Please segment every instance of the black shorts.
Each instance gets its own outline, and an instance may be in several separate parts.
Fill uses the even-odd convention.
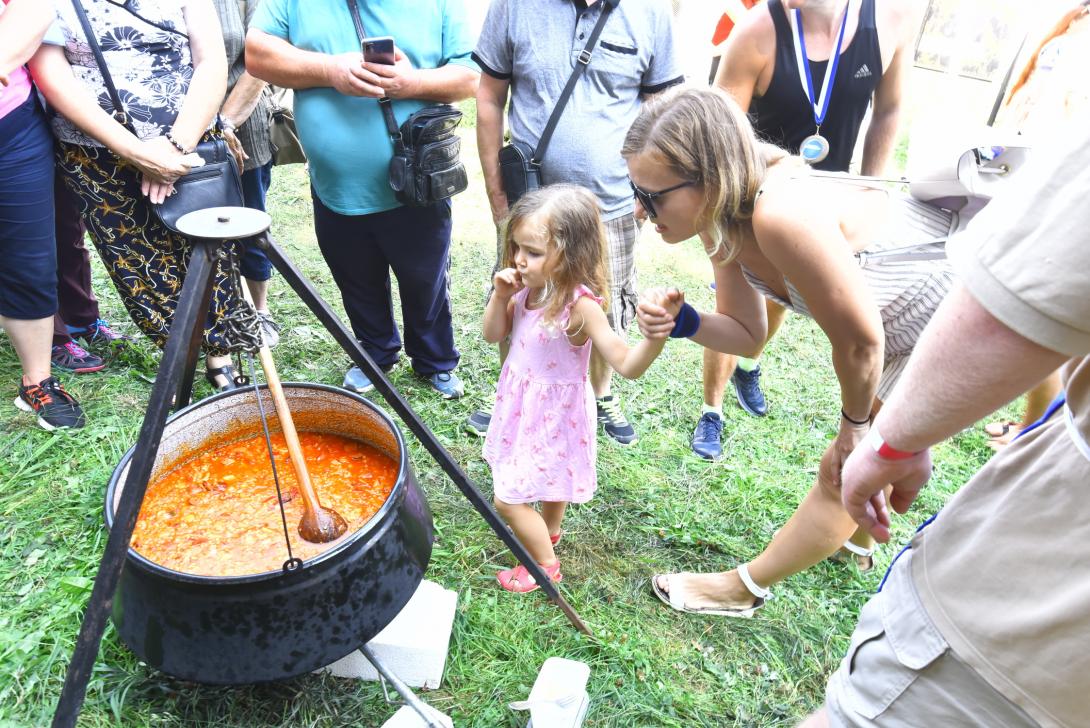
[[[0,119],[0,316],[22,320],[34,320],[50,317],[57,312],[57,288],[53,185],[54,173],[53,139],[34,91],[24,103]]]

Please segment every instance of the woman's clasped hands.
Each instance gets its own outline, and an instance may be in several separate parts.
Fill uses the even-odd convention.
[[[161,204],[174,190],[173,182],[190,171],[191,165],[183,154],[171,144],[164,135],[150,139],[137,141],[127,159],[139,169],[142,175],[141,182],[141,192],[154,204]]]

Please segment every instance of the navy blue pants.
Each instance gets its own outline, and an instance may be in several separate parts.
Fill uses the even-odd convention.
[[[332,211],[312,194],[316,235],[320,249],[339,288],[354,334],[379,367],[389,367],[397,362],[401,342],[393,312],[390,271],[396,276],[401,300],[405,349],[415,371],[425,376],[455,369],[461,356],[454,346],[449,288],[449,262],[451,223],[450,202],[445,201],[426,208],[404,207],[366,215],[346,216]]]
[[[54,178],[53,139],[38,101],[36,92],[32,91],[26,101],[0,119],[0,316],[21,320],[36,320],[53,316],[57,310],[57,265],[54,223]]]
[[[271,183],[272,161],[265,165],[246,171],[241,176],[241,181],[245,207],[266,211],[266,195]],[[254,243],[244,242],[242,247],[243,251],[239,263],[242,276],[252,281],[268,281],[272,275],[272,266],[266,254]]]

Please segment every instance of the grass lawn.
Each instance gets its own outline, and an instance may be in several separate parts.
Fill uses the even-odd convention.
[[[682,615],[663,607],[647,587],[652,572],[728,568],[757,554],[810,488],[822,450],[835,432],[840,404],[827,343],[812,322],[791,316],[764,359],[770,414],[754,419],[727,401],[724,458],[716,464],[699,460],[687,447],[701,405],[700,347],[675,340],[640,382],[616,381],[615,389],[642,439],[625,450],[601,439],[598,494],[591,503],[570,509],[560,556],[564,566],[563,592],[596,633],[593,639],[580,636],[541,594],[515,595],[500,591],[493,574],[514,560],[410,435],[411,459],[434,512],[437,539],[427,577],[459,592],[459,606],[443,686],[422,696],[463,726],[517,726],[526,718],[507,709],[506,702],[525,697],[544,658],[557,654],[591,665],[589,726],[790,726],[821,703],[826,676],[835,668],[848,643],[858,610],[875,588],[895,549],[881,551],[875,571],[861,575],[854,566],[824,563],[781,584],[769,605],[750,621]],[[123,452],[135,441],[158,357],[148,343],[99,374],[61,377],[87,409],[88,427],[70,434],[48,434],[10,405],[20,371],[9,339],[0,335],[0,381],[5,399],[0,436],[0,725],[46,725],[53,711],[105,539],[101,508],[107,479]],[[283,684],[228,689],[202,687],[169,678],[136,661],[110,629],[104,640],[79,724],[90,726],[379,726],[392,714],[378,685],[309,675]],[[434,397],[403,359],[391,378],[486,494],[492,492],[480,440],[461,431],[464,417],[489,399],[498,371],[496,356],[479,334],[483,299],[493,259],[494,233],[478,174],[456,202],[452,276],[456,336],[468,396],[449,403]],[[271,307],[285,329],[276,357],[283,379],[339,384],[349,360],[278,278],[272,284]],[[340,301],[314,240],[307,183],[301,166],[277,169],[271,197],[274,232],[331,303]],[[669,248],[647,230],[638,252],[642,285],[677,284],[699,308],[712,306],[709,265],[697,241]],[[901,542],[987,459],[983,436],[971,430],[936,449],[936,476],[909,516],[896,519],[895,540]],[[94,281],[107,318],[134,333],[100,265]],[[470,129],[463,153],[471,174],[478,168]],[[201,379],[197,395],[209,392]]]

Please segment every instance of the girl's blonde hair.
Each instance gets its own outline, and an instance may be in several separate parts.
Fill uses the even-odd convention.
[[[783,150],[759,142],[747,117],[727,93],[717,88],[680,87],[659,95],[646,102],[627,133],[621,152],[626,159],[647,152],[657,153],[677,176],[703,186],[703,204],[697,218],[698,229],[707,232],[712,239],[711,256],[725,247],[725,259],[732,260],[739,253],[740,235],[731,233],[741,223],[752,217],[757,194],[769,165],[788,155]]]
[[[544,309],[543,320],[548,325],[567,325],[561,318],[565,308],[571,301],[577,287],[582,283],[597,295],[605,297],[608,291],[604,261],[605,255],[605,233],[600,216],[597,198],[583,187],[569,184],[556,184],[540,188],[524,195],[513,205],[507,218],[504,236],[502,262],[503,267],[513,267],[515,254],[514,232],[532,220],[543,226],[534,233],[547,241],[549,251],[556,253],[554,266],[542,295]]]

